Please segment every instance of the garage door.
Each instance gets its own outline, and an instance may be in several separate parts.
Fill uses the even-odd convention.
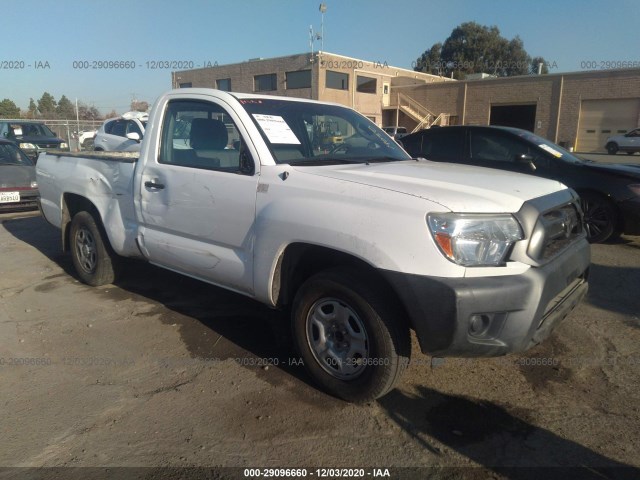
[[[577,151],[582,152],[605,152],[604,146],[607,137],[626,132],[639,126],[640,116],[640,99],[616,99],[614,100],[583,100],[581,106],[578,134]]]

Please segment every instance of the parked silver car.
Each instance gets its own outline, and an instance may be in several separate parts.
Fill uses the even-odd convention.
[[[94,151],[139,151],[144,134],[148,118],[148,114],[140,112],[129,112],[119,117],[106,120],[99,129],[94,139]]]
[[[640,128],[629,131],[626,134],[613,136],[607,139],[605,147],[608,153],[613,155],[620,151],[628,154],[632,154],[636,152],[640,152]]]

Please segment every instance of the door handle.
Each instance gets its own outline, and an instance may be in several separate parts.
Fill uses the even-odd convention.
[[[145,181],[144,185],[146,188],[153,189],[164,189],[165,187],[165,185],[160,183],[158,183],[151,181]]]

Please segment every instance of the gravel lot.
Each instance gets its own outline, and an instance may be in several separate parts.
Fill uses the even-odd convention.
[[[481,360],[433,359],[420,354],[415,341],[412,364],[399,388],[380,401],[363,407],[349,405],[315,390],[290,352],[279,315],[243,297],[142,263],[130,263],[125,278],[117,285],[93,289],[75,280],[70,258],[60,252],[59,233],[36,214],[2,214],[0,220],[0,368],[2,376],[0,429],[4,432],[0,458],[1,467],[337,467],[390,468],[391,478],[541,478],[550,478],[556,470],[535,471],[527,467],[574,467],[575,478],[639,478],[640,469],[640,398],[640,237],[624,237],[615,243],[593,246],[589,298],[541,345],[523,355]],[[0,470],[0,478],[18,478],[24,470]],[[405,470],[399,467],[430,467],[424,470]]]

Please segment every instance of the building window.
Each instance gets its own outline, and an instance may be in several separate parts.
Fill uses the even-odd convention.
[[[217,79],[216,82],[217,89],[224,91],[230,92],[231,90],[231,81],[230,77],[225,79]]]
[[[191,88],[192,86],[192,82],[184,82],[179,84],[179,88]]]
[[[277,90],[277,76],[274,72],[274,74],[258,75],[254,76],[254,91],[270,91]]]
[[[303,70],[301,71],[296,71],[286,72],[286,88],[289,89],[311,88],[311,70]]]
[[[327,70],[326,73],[326,88],[336,89],[341,90],[348,90],[349,75],[344,73]]]
[[[377,89],[377,80],[374,78],[361,76],[357,76],[357,92],[364,93],[375,94]]]

